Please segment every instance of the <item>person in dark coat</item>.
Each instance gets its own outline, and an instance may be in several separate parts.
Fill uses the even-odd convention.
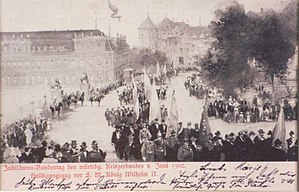
[[[18,140],[17,129],[16,127],[12,133],[11,132],[9,139],[10,137],[10,141],[9,144],[10,142],[10,147],[17,147],[18,145]]]
[[[165,139],[166,137],[167,129],[167,125],[165,124],[165,120],[163,119],[162,118],[161,123],[159,126],[159,130],[162,135],[162,139]]]
[[[264,133],[265,133],[263,129],[259,129],[258,131],[258,135],[256,136],[254,140],[256,149],[256,160],[259,161],[264,161],[265,159],[265,150],[264,145],[265,147],[264,140],[265,142]]]
[[[202,146],[197,142],[197,138],[193,137],[191,137],[190,140],[191,142],[190,147],[192,148],[193,154],[193,161],[198,162],[202,160],[203,153],[202,150]]]
[[[199,127],[198,123],[195,123],[194,125],[194,129],[191,129],[190,139],[192,137],[193,137],[197,139],[197,143],[200,137],[200,134]]]
[[[42,147],[39,147],[37,150],[37,163],[41,163],[46,156],[47,144],[47,142],[45,141],[42,142]]]
[[[24,150],[24,151],[19,158],[19,163],[34,163],[34,159],[33,155],[28,147],[27,146]]]
[[[264,160],[266,161],[271,160],[271,156],[270,154],[272,146],[273,140],[273,134],[271,130],[269,130],[267,134],[268,137],[264,140],[264,151],[265,149]]]
[[[89,157],[87,157],[91,160],[88,162],[105,162],[106,152],[104,152],[100,149],[98,147],[98,143],[95,139],[92,143],[92,149],[89,153]]]
[[[80,150],[79,161],[82,162],[90,162],[90,158],[89,160],[90,156],[88,150],[87,152],[87,147],[86,142],[82,142],[82,144],[80,146]]]
[[[171,133],[170,137],[166,139],[166,159],[167,161],[171,161],[172,162],[177,161],[177,154],[179,143],[179,141],[176,135],[176,134],[175,130],[172,130]]]
[[[243,131],[240,131],[238,134],[238,135],[235,140],[234,145],[235,157],[235,161],[245,161],[246,159],[245,160],[246,154],[246,139],[245,139]]]
[[[235,157],[234,150],[234,133],[230,133],[227,137],[228,138],[224,141],[223,142],[223,149],[225,156],[225,160],[228,161],[233,161]]]
[[[213,159],[213,154],[214,156],[213,151],[214,146],[213,139],[213,134],[211,133],[209,133],[207,139],[203,140],[203,142],[199,142],[199,144],[203,146],[203,160],[206,161],[212,161]]]
[[[193,151],[189,144],[189,140],[185,138],[184,143],[178,150],[178,152],[177,157],[178,161],[182,162],[186,162],[193,161]]]
[[[257,160],[256,153],[256,148],[254,138],[255,140],[255,133],[252,131],[249,132],[249,137],[245,140],[246,148],[246,152],[244,158],[247,161],[255,161]]]
[[[283,143],[278,139],[277,138],[274,142],[274,145],[276,146],[272,147],[271,152],[271,160],[274,161],[286,161],[286,154],[284,150],[283,151],[281,144]]]
[[[298,159],[298,144],[297,139],[294,138],[294,133],[292,130],[289,134],[290,136],[291,137],[287,139],[287,145],[288,149],[287,156],[288,161],[297,161]]]
[[[162,138],[162,134],[160,133],[158,133],[158,138],[154,141],[155,143],[155,161],[158,162],[166,161],[166,141]]]
[[[158,119],[156,118],[154,123],[149,127],[149,129],[151,136],[151,141],[153,141],[157,139],[157,137],[159,130],[159,126]]]
[[[178,135],[180,142],[187,140],[189,140],[191,135],[191,128],[192,130],[191,126],[191,122],[188,122],[187,127],[180,130],[179,129]]]
[[[111,142],[115,149],[116,154],[119,159],[122,159],[123,157],[123,152],[122,148],[123,149],[120,145],[121,145],[121,142],[122,134],[118,126],[116,126],[116,128],[114,132],[112,134]]]
[[[213,144],[214,146],[212,151],[213,155],[211,160],[215,161],[219,161],[224,160],[224,158],[223,143],[222,138],[220,132],[221,131],[217,131],[215,134],[215,135],[212,140],[213,140]]]

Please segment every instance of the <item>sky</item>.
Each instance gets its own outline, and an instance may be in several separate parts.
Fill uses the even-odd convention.
[[[217,8],[225,6],[233,0],[111,0],[109,1],[119,9],[119,13],[122,17],[120,22],[116,19],[110,18],[111,12],[108,6],[108,0],[0,0],[0,31],[6,32],[21,31],[65,30],[95,29],[95,24],[97,19],[97,28],[108,35],[110,25],[111,36],[115,36],[117,33],[126,35],[128,43],[132,46],[138,44],[137,28],[146,18],[148,14],[152,21],[157,25],[162,21],[165,16],[176,21],[184,21],[192,26],[201,25],[207,26],[214,17],[214,12]],[[239,3],[244,5],[246,11],[250,11],[259,12],[261,8],[266,9],[272,9],[279,11],[286,5],[289,0],[237,0]]]

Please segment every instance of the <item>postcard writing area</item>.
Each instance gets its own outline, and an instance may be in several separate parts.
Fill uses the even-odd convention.
[[[130,191],[139,190],[212,190],[212,191],[249,189],[258,191],[269,189],[276,191],[282,190],[287,191],[295,191],[296,187],[296,174],[294,171],[297,163],[278,163],[256,162],[236,162],[232,163],[226,162],[178,163],[166,163],[104,163],[100,164],[96,163],[76,164],[45,164],[41,165],[29,164],[4,164],[0,166],[3,174],[2,181],[3,190],[7,189],[22,190],[51,190],[56,191],[79,190],[126,190]]]

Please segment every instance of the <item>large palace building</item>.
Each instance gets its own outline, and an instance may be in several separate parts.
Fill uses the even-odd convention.
[[[210,29],[206,26],[191,26],[184,22],[176,22],[166,17],[162,20],[160,24],[156,26],[148,16],[145,21],[138,27],[138,35],[139,43],[140,47],[144,47],[152,49],[156,49],[161,51],[165,53],[169,60],[177,66],[185,66],[192,65],[196,59],[196,57],[201,57],[210,47],[212,41]]]
[[[1,32],[1,85],[4,87],[42,85],[51,85],[57,78],[65,86],[79,85],[83,73],[87,73],[92,86],[104,86],[119,80],[123,79],[123,70],[130,67],[130,52],[125,36],[119,35],[113,39],[108,37],[102,32],[98,30],[67,30],[63,31],[47,31],[25,32]]]

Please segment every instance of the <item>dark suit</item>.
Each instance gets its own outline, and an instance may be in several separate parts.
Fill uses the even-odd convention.
[[[159,130],[159,124],[155,123],[153,124],[149,127],[149,131],[150,131],[152,137],[151,138],[152,142],[153,141],[157,139],[157,137]]]
[[[21,157],[19,159],[19,163],[34,163],[34,158],[32,153],[31,152],[27,154],[29,155],[27,155],[24,151],[21,155]]]
[[[90,162],[90,156],[88,151],[82,152],[84,151],[82,151],[79,156],[79,161],[82,162]]]
[[[281,149],[280,149],[273,147],[271,150],[271,160],[274,161],[286,161],[286,153]]]
[[[160,124],[159,126],[159,130],[162,135],[162,138],[165,139],[167,131],[167,125],[165,124]]]

